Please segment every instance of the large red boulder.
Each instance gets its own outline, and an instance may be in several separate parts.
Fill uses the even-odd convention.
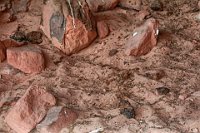
[[[44,5],[43,14],[43,22],[42,27],[41,27],[46,36],[51,40],[54,45],[68,55],[79,52],[81,50],[89,46],[96,37],[97,36],[96,29],[95,19],[93,17],[85,0],[78,0],[60,1],[62,0],[55,2],[54,0],[50,0]]]
[[[135,29],[131,36],[130,35],[126,44],[126,49],[125,53],[128,55],[135,56],[139,56],[144,55],[150,52],[157,44],[157,38],[159,30],[158,27],[158,21],[152,18],[150,18],[141,26]]]
[[[63,130],[61,129],[67,128],[75,122],[75,121],[78,117],[77,113],[76,113],[73,111],[64,107],[60,106],[57,107],[52,107],[48,112],[45,118],[37,127],[37,129],[38,129],[43,133],[58,133]]]
[[[56,100],[53,95],[47,92],[44,88],[36,86],[31,86],[26,92],[17,102],[14,106],[8,113],[5,119],[5,120],[10,127],[18,133],[27,133],[34,129],[37,124],[44,118],[47,112],[50,108],[56,104]]]
[[[116,7],[119,2],[119,0],[86,0],[87,4],[88,2],[89,7],[93,13],[94,12],[103,11],[110,10]]]
[[[45,66],[45,62],[44,57],[42,51],[38,46],[31,44],[27,45],[26,45],[19,47],[12,47],[7,49],[7,62],[12,66],[26,73],[37,73],[41,72],[44,68]]]

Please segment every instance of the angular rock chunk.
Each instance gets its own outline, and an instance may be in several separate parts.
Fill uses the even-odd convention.
[[[47,37],[51,40],[54,45],[68,55],[76,53],[85,48],[89,46],[96,37],[97,35],[96,30],[96,26],[95,21],[93,17],[85,0],[66,0],[68,1],[57,0],[57,2],[53,1],[55,0],[50,0],[46,2],[46,3],[43,10],[43,26],[41,27]]]
[[[157,37],[159,32],[158,27],[158,21],[152,18],[150,18],[141,26],[135,29],[133,33],[129,38],[126,44],[126,48],[125,52],[127,55],[136,56],[141,56],[146,54],[150,52],[157,44]]]
[[[37,86],[31,86],[26,92],[17,102],[14,106],[9,112],[5,119],[5,120],[10,127],[18,133],[27,133],[31,131],[45,116],[49,108],[56,104],[56,100],[53,95],[47,92],[44,88]]]
[[[44,68],[45,67],[45,63],[44,59],[43,54],[40,48],[35,45],[25,45],[20,47],[16,47],[8,48],[7,51],[7,60],[10,65],[26,73],[37,73],[41,72]]]

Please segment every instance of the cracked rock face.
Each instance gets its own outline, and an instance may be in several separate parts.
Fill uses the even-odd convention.
[[[91,13],[87,4],[84,0],[68,0],[64,1],[58,0],[48,0],[45,5],[43,9],[43,18],[42,29],[46,35],[52,42],[55,46],[68,55],[78,52],[83,49],[90,45],[92,41],[96,38],[97,34],[96,32],[95,21]]]

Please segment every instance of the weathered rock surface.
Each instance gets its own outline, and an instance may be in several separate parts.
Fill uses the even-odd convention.
[[[10,127],[18,133],[27,133],[31,131],[45,116],[49,108],[56,104],[56,100],[55,100],[54,96],[47,92],[44,88],[36,86],[31,86],[26,92],[18,101],[14,106],[9,112],[6,117],[5,120]]]
[[[35,45],[24,45],[26,46],[16,47],[8,48],[7,51],[7,60],[9,64],[18,69],[26,73],[37,73],[41,72],[44,68],[45,67],[45,63],[44,59],[43,54],[40,48]]]
[[[99,21],[98,23],[97,21],[97,28],[98,34],[100,38],[105,38],[109,33],[109,28],[107,24],[103,21]]]
[[[141,10],[142,1],[140,0],[120,0],[119,5],[121,7],[130,9]]]
[[[94,12],[103,11],[110,10],[116,7],[119,2],[119,0],[86,0],[89,6],[89,7],[93,13]]]
[[[75,121],[78,117],[78,115],[73,111],[69,109],[65,108],[61,106],[57,106],[59,107],[52,107],[48,112],[45,118],[37,127],[37,129],[41,130],[41,132],[46,133],[58,133],[64,128],[66,128],[75,122]]]
[[[144,55],[148,53],[156,46],[157,42],[157,38],[159,30],[158,29],[158,21],[152,18],[150,18],[141,26],[135,29],[133,33],[129,38],[126,44],[126,48],[125,53],[128,55],[136,56],[140,56]]]
[[[91,13],[87,4],[84,0],[64,1],[58,1],[56,2],[52,0],[49,0],[44,7],[43,12],[43,26],[41,27],[44,32],[49,39],[51,40],[54,45],[68,55],[75,53],[85,48],[90,45],[92,41],[96,38],[97,35],[96,30],[95,21]]]

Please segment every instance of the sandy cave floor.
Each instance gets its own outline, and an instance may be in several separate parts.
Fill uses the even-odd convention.
[[[0,87],[3,88],[0,93],[0,128],[0,132],[4,132],[15,133],[7,125],[4,121],[4,119],[8,111],[13,105],[24,93],[30,85],[34,85],[45,86],[56,98],[58,102],[57,105],[64,105],[69,108],[76,109],[79,113],[79,118],[74,125],[70,129],[72,133],[83,133],[91,131],[98,128],[103,128],[103,132],[108,133],[200,133],[200,90],[199,86],[200,80],[200,33],[199,31],[200,27],[199,23],[194,19],[198,12],[194,11],[192,2],[178,0],[170,3],[165,0],[165,6],[164,11],[158,12],[151,11],[151,16],[159,20],[160,24],[160,31],[158,44],[149,54],[139,57],[129,57],[124,54],[124,47],[127,35],[132,34],[133,29],[141,23],[137,18],[137,11],[121,9],[118,8],[111,11],[96,14],[99,18],[103,18],[112,26],[113,30],[107,38],[103,39],[96,39],[93,44],[79,53],[71,56],[66,56],[51,45],[49,40],[44,36],[41,46],[45,54],[47,61],[47,68],[41,74],[33,75],[25,74],[11,67],[5,62],[0,65]],[[25,30],[30,31],[39,27],[41,21],[37,21],[41,16],[39,0],[31,5],[29,12],[18,14],[18,21],[13,23],[21,24],[24,22],[22,26]],[[131,107],[134,109],[135,117],[131,119],[126,118],[119,110]],[[165,95],[158,94],[157,87],[166,87],[170,89],[169,93]],[[173,4],[176,4],[176,8],[173,8]],[[33,133],[38,132],[34,129]],[[113,17],[106,17],[107,15]]]

